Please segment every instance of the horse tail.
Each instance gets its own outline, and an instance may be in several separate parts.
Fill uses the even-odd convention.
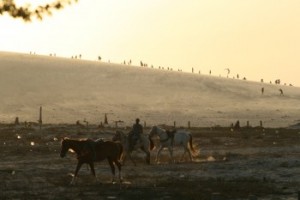
[[[194,154],[196,151],[193,146],[192,142],[192,138],[193,138],[191,134],[189,134],[190,138],[189,139],[189,144],[191,149]]]
[[[153,142],[151,137],[149,135],[150,146],[150,150],[153,150],[154,148],[154,142]]]

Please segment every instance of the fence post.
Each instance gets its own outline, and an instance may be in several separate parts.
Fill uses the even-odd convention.
[[[108,120],[107,115],[105,112],[104,119],[104,124],[108,124]]]
[[[15,125],[19,125],[19,118],[17,116],[15,119]]]
[[[260,127],[263,128],[263,123],[261,119],[260,123]]]
[[[248,120],[247,122],[247,128],[251,127],[250,126],[250,124]]]
[[[42,127],[42,106],[40,106],[39,117],[39,118],[38,122],[41,130]]]
[[[176,121],[174,121],[174,128],[176,128]]]
[[[86,128],[88,128],[89,123],[88,122],[85,118],[83,122],[86,124]]]
[[[190,121],[188,121],[188,128],[190,128]]]

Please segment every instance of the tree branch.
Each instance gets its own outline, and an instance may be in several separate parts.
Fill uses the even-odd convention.
[[[19,7],[16,5],[14,0],[3,0],[1,1],[0,2],[0,15],[2,15],[6,13],[12,17],[15,18],[20,18],[24,20],[25,21],[31,21],[34,17],[38,19],[42,20],[45,15],[52,15],[53,10],[58,10],[63,9],[66,5],[70,5],[72,2],[76,2],[79,0],[56,0],[51,3],[45,5],[41,5],[33,9],[30,8],[30,5],[19,6]]]

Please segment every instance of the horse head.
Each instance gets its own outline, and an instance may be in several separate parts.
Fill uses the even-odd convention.
[[[112,141],[121,141],[122,137],[121,139],[122,132],[118,130],[117,130],[114,135],[112,139]]]
[[[156,126],[152,126],[152,127],[149,133],[149,137],[151,137],[157,134],[158,127]]]
[[[70,147],[69,147],[68,143],[69,139],[68,138],[64,138],[61,143],[61,148],[60,157],[62,157],[62,158],[66,156],[66,154]]]

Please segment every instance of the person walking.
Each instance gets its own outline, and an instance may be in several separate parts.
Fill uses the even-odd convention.
[[[280,87],[279,92],[280,90],[280,96],[281,96],[285,95],[283,93],[283,91]]]

